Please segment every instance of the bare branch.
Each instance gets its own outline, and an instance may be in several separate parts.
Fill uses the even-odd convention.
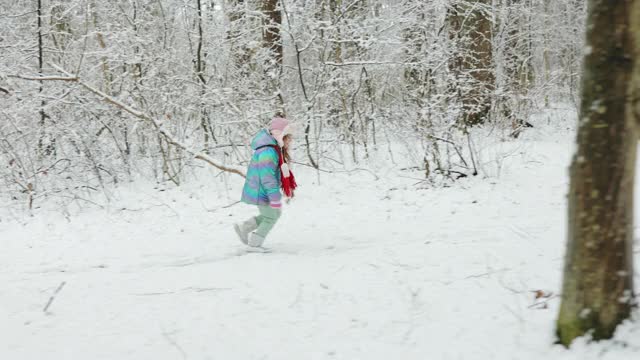
[[[8,75],[8,77],[18,78],[21,79],[25,80],[42,81],[65,81],[76,82],[79,80],[77,77],[71,76],[64,77],[56,76],[34,76],[14,75]]]
[[[74,77],[68,72],[55,64],[50,65],[67,76],[68,77],[58,77],[54,76],[40,77],[14,76],[25,80],[46,80],[71,81],[76,82],[84,88],[101,98],[103,100],[121,109],[138,118],[152,123],[156,129],[165,139],[169,143],[177,147],[190,154],[195,158],[206,162],[220,170],[236,174],[243,177],[246,177],[240,170],[222,165],[208,155],[192,149],[185,144],[179,141],[169,132],[163,127],[163,123],[149,115],[122,102],[108,95],[96,88],[83,81],[78,77]]]

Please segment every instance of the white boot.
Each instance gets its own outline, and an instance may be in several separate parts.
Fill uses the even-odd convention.
[[[261,236],[254,232],[251,232],[248,236],[248,245],[252,247],[261,247],[264,242],[265,238]]]
[[[234,229],[236,233],[240,239],[243,244],[248,245],[248,237],[249,233],[257,229],[258,225],[256,221],[255,217],[251,217],[251,218],[243,222],[238,224],[234,224]]]

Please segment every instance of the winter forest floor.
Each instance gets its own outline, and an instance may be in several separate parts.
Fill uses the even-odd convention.
[[[554,344],[554,322],[558,310],[565,241],[567,170],[574,142],[574,119],[554,119],[551,126],[543,116],[519,140],[494,145],[483,160],[491,175],[462,179],[445,188],[417,184],[420,174],[371,165],[381,179],[377,180],[367,171],[320,175],[298,167],[300,190],[267,241],[272,253],[246,253],[230,225],[253,214],[254,209],[240,204],[224,208],[238,199],[242,180],[232,176],[227,179],[228,192],[220,177],[206,176],[178,188],[137,182],[119,192],[118,197],[105,209],[94,208],[69,216],[42,210],[34,216],[0,216],[0,284],[0,359],[346,359],[637,359],[640,355],[640,316],[620,327],[614,340],[589,345],[583,338],[569,351]],[[538,289],[547,297],[535,299]]]

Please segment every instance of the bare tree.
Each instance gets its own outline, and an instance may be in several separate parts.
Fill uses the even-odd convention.
[[[51,155],[55,147],[53,140],[51,143],[45,144],[47,140],[46,119],[49,117],[45,111],[46,102],[43,95],[44,83],[40,81],[38,93],[42,100],[41,101],[39,113],[40,117],[40,136],[38,140],[38,148],[41,155]],[[44,48],[45,46],[44,41],[43,16],[44,16],[43,11],[42,0],[37,0],[37,7],[36,11],[37,19],[38,56],[38,74],[43,75],[44,57]]]
[[[514,130],[510,134],[516,138],[525,126],[532,126],[527,120],[531,103],[529,99],[529,93],[533,86],[534,80],[532,42],[532,15],[533,7],[530,0],[505,0],[503,4],[504,8],[501,12],[499,26],[496,30],[503,36],[501,49],[503,54],[501,59],[503,72],[502,73],[503,81],[501,81],[502,91],[499,91],[500,96],[496,96],[497,115],[504,117]]]
[[[528,114],[517,109],[544,103],[542,97],[558,103],[577,91],[576,56],[583,47],[576,30],[583,28],[584,0],[482,0],[391,1],[387,0],[169,0],[157,1],[36,0],[6,2],[0,14],[0,122],[5,152],[0,150],[0,162],[14,164],[11,169],[0,168],[0,186],[20,199],[27,183],[32,183],[35,202],[50,194],[76,200],[77,190],[106,192],[113,185],[140,175],[158,181],[188,181],[189,171],[194,170],[191,151],[201,152],[223,165],[244,162],[250,150],[241,145],[276,112],[284,113],[304,128],[304,138],[297,150],[308,155],[304,162],[315,168],[349,167],[369,157],[372,144],[394,156],[390,143],[404,143],[427,178],[441,174],[450,179],[476,172],[469,142],[470,125],[499,118],[502,100],[525,122]],[[99,101],[88,89],[52,79],[59,78],[58,66],[123,104],[128,104],[154,119],[174,140],[159,135],[150,121],[138,121],[123,108]],[[492,126],[505,127],[509,125],[495,120]],[[59,160],[54,171],[43,172]]]
[[[207,85],[207,81],[205,77],[205,71],[206,63],[205,59],[207,55],[204,51],[204,41],[203,20],[204,18],[202,0],[196,0],[197,14],[198,41],[197,46],[195,64],[195,70],[196,76],[201,86],[201,98],[203,102],[200,107],[201,117],[201,123],[204,139],[204,151],[208,154],[211,140],[216,141],[212,123],[206,107],[204,103],[204,97],[206,93]]]

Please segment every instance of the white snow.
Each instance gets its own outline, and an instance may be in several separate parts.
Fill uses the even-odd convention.
[[[266,242],[273,253],[246,253],[230,226],[256,212],[253,208],[240,204],[224,208],[238,199],[242,179],[229,176],[229,192],[220,177],[204,176],[179,188],[135,182],[104,210],[95,208],[65,217],[60,212],[39,210],[34,216],[2,217],[0,223],[0,320],[0,359],[370,359],[636,359],[640,354],[640,322],[622,324],[614,340],[591,344],[580,338],[569,351],[554,344],[554,322],[558,310],[565,241],[567,169],[573,149],[575,123],[555,118],[551,126],[539,121],[536,128],[525,130],[521,139],[500,144],[507,156],[499,159],[491,149],[482,161],[493,177],[461,179],[446,188],[429,188],[415,182],[421,175],[378,166],[379,181],[366,171],[320,175],[299,167],[295,169],[301,189]],[[547,297],[533,298],[539,289]]]

